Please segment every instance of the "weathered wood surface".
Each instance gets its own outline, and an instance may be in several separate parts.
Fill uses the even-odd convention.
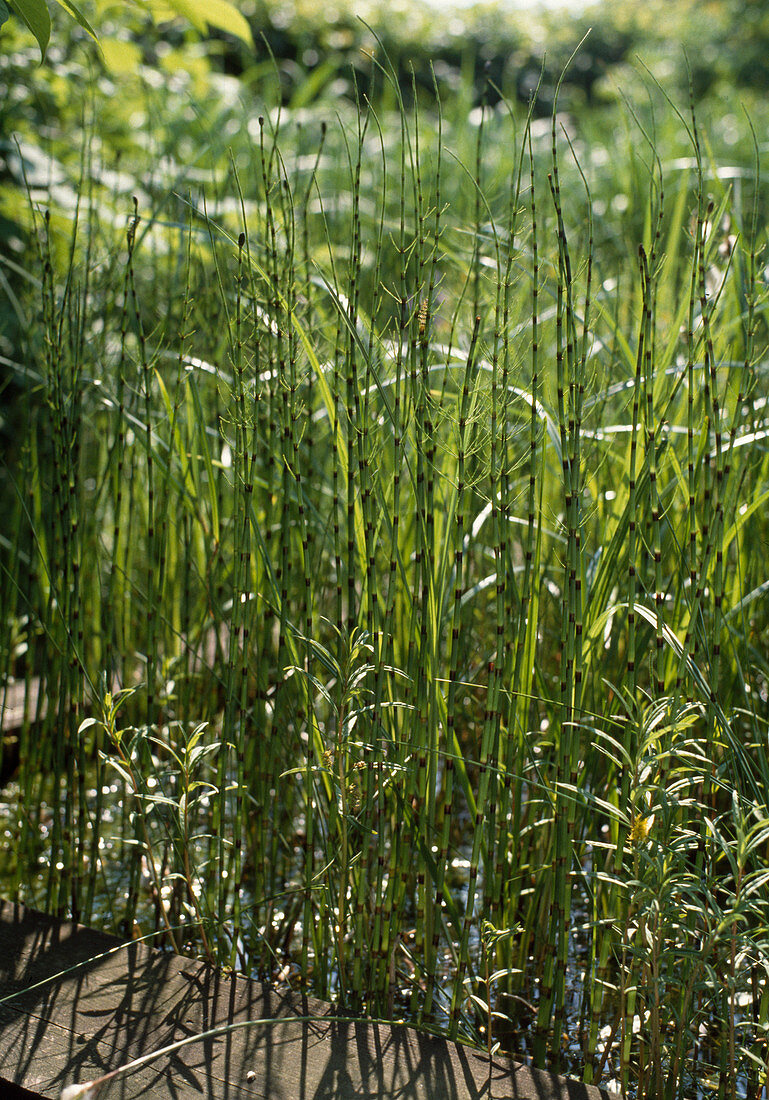
[[[336,1021],[329,1004],[235,976],[224,975],[209,966],[53,919],[0,900],[0,1096],[59,1096],[64,1085],[94,1079],[144,1054],[229,1022],[272,1020],[192,1043],[131,1073],[113,1078],[99,1093],[99,1099],[208,1097],[214,1100],[261,1098],[272,1100],[374,1100],[380,1098],[447,1100],[513,1100],[609,1100],[606,1092],[524,1067],[505,1058],[488,1059],[471,1050],[404,1026]]]
[[[25,708],[29,720],[34,720],[37,716],[40,678],[32,677],[28,688],[24,680],[0,683],[0,730],[6,734],[17,732],[22,726],[25,715]],[[43,709],[40,717],[44,717],[45,709],[45,702],[41,701]]]
[[[41,693],[42,678],[32,675],[28,680],[11,678],[0,682],[0,732],[8,738],[19,732],[26,721],[34,725],[45,718],[48,708],[48,698],[45,690]],[[212,673],[219,655],[226,653],[229,642],[229,633],[225,625],[207,628],[203,633],[202,638],[196,642],[189,641],[184,633],[179,636],[180,653],[185,654],[188,674],[193,675],[205,672]],[[114,694],[124,686],[116,673],[111,680],[111,690]],[[87,700],[87,710],[91,710],[91,703]],[[138,679],[134,685],[140,684]]]

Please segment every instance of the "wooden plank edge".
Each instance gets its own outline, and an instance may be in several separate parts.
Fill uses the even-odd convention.
[[[127,950],[125,975],[146,973],[156,988],[159,973],[171,976],[161,989],[165,999],[155,1007],[162,1016],[171,1005],[175,1012],[181,986],[186,999],[212,1023],[268,1013],[285,1024],[293,1018],[301,1034],[289,1040],[284,1025],[274,1035],[274,1046],[279,1050],[278,1067],[290,1042],[314,1050],[314,1057],[336,1071],[333,1049],[350,1047],[350,1067],[362,1073],[362,1086],[372,1083],[371,1047],[384,1051],[389,1060],[387,1074],[403,1075],[398,1053],[409,1064],[438,1063],[453,1082],[452,1096],[481,1096],[478,1090],[487,1075],[495,1097],[516,1097],[525,1100],[547,1097],[558,1100],[610,1100],[607,1090],[527,1067],[501,1056],[489,1064],[482,1052],[404,1025],[363,1019],[353,1024],[339,1019],[333,1005],[257,983],[245,977],[227,977],[203,963],[121,941],[117,937],[51,918],[32,910],[0,901],[0,929],[24,926],[24,946],[17,956],[16,973],[28,974],[32,984],[19,988],[17,999],[2,1006],[13,1018],[0,1027],[0,1036],[22,1036],[33,1021],[42,1047],[47,1043],[61,1066],[62,1058],[56,1043],[72,1051],[78,1042],[89,1044],[91,1058],[84,1061],[78,1052],[76,1075],[81,1082],[116,1067],[99,1038],[106,1039],[104,1025],[114,1029],[114,1010],[119,1000],[122,949]],[[129,1091],[133,1095],[174,1095],[173,1077],[186,1059],[171,1058],[154,1066],[154,1087],[150,1093]],[[242,1056],[214,1074],[224,1083],[223,1095],[243,1095],[245,1062]],[[47,994],[40,1008],[35,980],[49,981],[52,1004],[77,1009],[63,1029],[59,1019],[46,1016]],[[18,1095],[59,1097],[63,1085],[73,1083],[71,1074],[65,1081],[60,1070],[44,1093],[28,1091],[29,1075],[8,1083],[25,1090]],[[146,1052],[147,1036],[132,1037],[116,1056],[122,1064]],[[151,1031],[157,1049],[173,1036],[173,1031]],[[196,1038],[203,1020],[193,1020],[186,1009],[184,1023]],[[98,1021],[100,1011],[102,1025],[95,1035],[82,1020],[91,1014]],[[62,961],[76,964],[76,971],[61,975]],[[198,1052],[194,1053],[191,1067],[200,1073]],[[119,1026],[114,1031],[125,1045],[126,1038]],[[354,1061],[363,1043],[363,1063]],[[66,984],[76,985],[73,1002]],[[115,962],[100,973],[107,957]],[[218,1003],[217,1016],[212,1018],[209,1010]],[[35,1082],[45,1088],[43,1078],[32,1075]],[[3,1050],[0,1046],[0,1067],[4,1068]],[[81,983],[92,967],[94,976]],[[420,1082],[427,1088],[430,1079],[422,1077]],[[260,1041],[254,1033],[253,1041],[259,1049]],[[12,978],[6,987],[20,984]],[[240,1032],[244,1039],[251,1027]],[[186,1051],[195,1051],[193,1042]],[[145,1076],[142,1070],[133,1078]]]

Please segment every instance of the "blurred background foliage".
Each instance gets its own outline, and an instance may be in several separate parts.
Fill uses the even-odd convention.
[[[384,115],[400,95],[408,108],[416,95],[432,111],[435,88],[460,116],[482,103],[525,104],[540,81],[536,114],[550,114],[556,82],[579,42],[588,35],[566,71],[558,106],[577,120],[581,134],[605,148],[633,146],[625,103],[647,119],[654,80],[680,109],[685,110],[691,86],[699,115],[712,135],[728,147],[744,139],[742,108],[759,120],[769,76],[769,8],[760,0],[621,0],[574,8],[527,8],[487,0],[468,6],[436,6],[416,0],[355,0],[239,0],[237,5],[252,29],[256,49],[219,30],[208,34],[152,3],[91,0],[80,7],[98,33],[101,48],[56,4],[50,4],[54,31],[44,64],[36,41],[17,19],[8,19],[0,28],[0,157],[0,390],[5,396],[0,442],[12,447],[16,404],[8,398],[24,387],[13,370],[25,317],[18,298],[28,269],[30,212],[27,187],[40,196],[63,184],[58,200],[73,209],[88,120],[98,118],[97,136],[88,138],[118,192],[120,172],[150,157],[160,167],[165,156],[184,167],[186,180],[227,154],[227,146],[245,115],[254,117],[280,105],[296,113],[311,106],[332,114],[364,96]],[[398,82],[383,78],[379,65],[392,68]],[[167,178],[157,190],[167,193]],[[141,184],[152,192],[152,179]]]
[[[9,19],[0,31],[0,151],[0,244],[17,252],[21,242],[19,213],[27,203],[14,135],[44,144],[63,164],[78,165],[82,150],[71,136],[79,130],[89,95],[98,114],[100,150],[126,162],[147,136],[142,130],[148,88],[156,91],[158,110],[153,119],[153,141],[164,126],[177,156],[185,150],[180,126],[196,124],[216,132],[221,105],[240,103],[257,114],[279,103],[292,109],[370,98],[377,111],[395,107],[393,83],[381,77],[378,66],[392,66],[406,107],[417,94],[431,107],[436,86],[442,98],[465,97],[468,111],[481,103],[526,103],[540,82],[535,114],[550,115],[556,83],[579,41],[585,39],[565,73],[558,106],[576,116],[581,127],[595,125],[607,132],[623,125],[616,109],[624,100],[643,113],[654,79],[679,107],[686,104],[691,86],[701,119],[723,119],[743,108],[758,118],[769,79],[769,10],[762,0],[623,0],[577,7],[525,7],[488,0],[466,6],[436,5],[419,0],[394,0],[386,5],[370,0],[237,0],[252,30],[256,48],[215,29],[208,35],[151,1],[133,3],[92,0],[79,6],[98,33],[100,48],[56,3],[51,5],[53,32],[46,62],[41,65],[38,46],[19,20]],[[187,101],[180,115],[169,109],[169,93]],[[44,170],[27,162],[26,170],[34,175]]]
[[[395,0],[385,6],[372,0],[239,0],[238,6],[253,31],[257,51],[215,28],[209,37],[154,2],[131,5],[102,0],[80,5],[99,34],[103,53],[100,61],[91,39],[60,10],[53,10],[54,30],[51,63],[34,74],[35,91],[53,97],[64,93],[69,72],[61,67],[62,60],[80,54],[81,63],[107,67],[114,78],[134,73],[142,64],[200,79],[209,70],[240,76],[252,86],[267,69],[279,69],[284,103],[304,104],[341,80],[346,94],[353,94],[353,73],[360,91],[368,92],[371,80],[370,56],[386,54],[400,77],[403,93],[409,98],[414,80],[432,94],[433,73],[440,89],[457,89],[470,79],[476,100],[494,101],[500,95],[527,101],[544,68],[538,111],[547,115],[554,85],[579,40],[590,33],[564,80],[570,109],[615,103],[639,57],[668,88],[687,88],[690,71],[696,99],[729,88],[763,92],[769,78],[769,11],[762,0],[618,0],[608,3],[544,8],[486,0],[467,5],[435,5],[418,0]],[[14,64],[27,62],[20,44],[33,41],[30,34],[13,19],[1,28],[3,76],[11,94],[0,105],[0,121],[6,134],[8,117],[18,110],[19,91],[14,86]]]

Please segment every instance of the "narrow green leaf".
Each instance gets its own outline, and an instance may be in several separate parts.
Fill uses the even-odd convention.
[[[198,724],[193,731],[187,743],[187,750],[188,754],[192,750],[203,734],[208,726],[208,721],[203,722]]]
[[[89,35],[96,41],[98,41],[97,35],[80,8],[70,0],[57,0],[57,3],[66,10]]]
[[[177,806],[177,802],[172,798],[162,795],[144,793],[139,796],[143,801],[151,806],[168,806],[175,809]]]
[[[48,44],[50,39],[51,25],[50,15],[45,0],[7,0],[8,6],[25,24],[34,36],[41,51],[41,61],[45,59]]]
[[[201,759],[218,751],[220,746],[217,742],[212,744],[198,745],[188,754],[187,761],[187,766],[191,771]]]
[[[106,758],[105,756],[106,761],[123,779],[129,787],[133,787],[133,780],[131,775],[125,766],[113,758]]]

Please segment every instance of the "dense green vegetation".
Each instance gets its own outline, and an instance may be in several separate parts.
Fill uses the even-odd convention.
[[[728,5],[714,5],[688,85],[684,55],[621,9],[568,62],[580,29],[551,31],[557,68],[511,23],[508,61],[489,56],[480,16],[473,34],[424,29],[410,67],[406,31],[384,35],[326,10],[322,29],[300,10],[256,13],[266,38],[255,62],[233,41],[202,44],[174,25],[164,34],[124,19],[99,29],[110,72],[63,29],[42,71],[35,42],[6,27],[3,173],[0,180],[0,362],[4,377],[0,685],[27,685],[17,772],[4,793],[2,888],[33,904],[313,990],[357,1013],[403,1018],[645,1097],[766,1096],[769,1067],[769,874],[767,401],[764,143],[727,87],[735,70],[701,78],[707,35],[727,34]],[[593,42],[617,47],[599,65]],[[643,40],[648,68],[629,59]]]

